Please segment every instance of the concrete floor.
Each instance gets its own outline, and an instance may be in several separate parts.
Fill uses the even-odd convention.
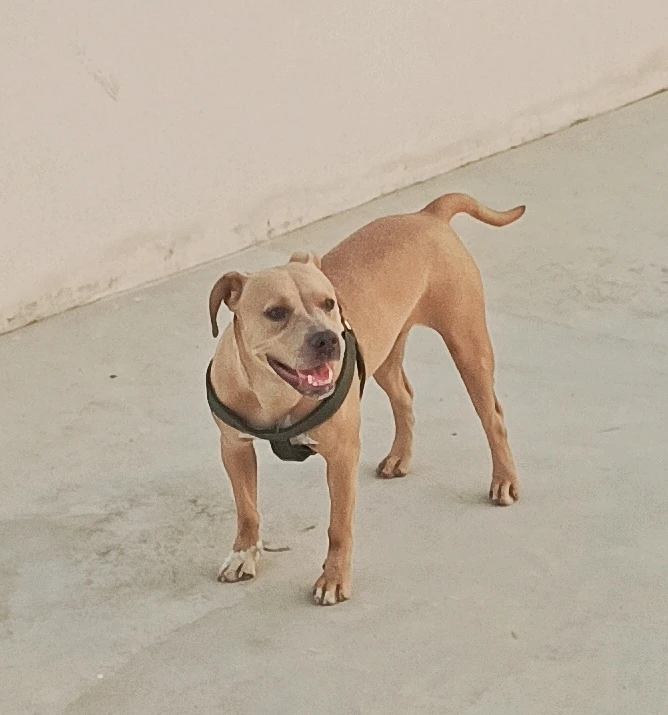
[[[510,715],[667,713],[668,704],[668,479],[668,121],[667,93],[548,138],[451,173],[231,258],[154,286],[65,314],[0,339],[1,564],[0,569],[0,711],[4,714],[332,713]],[[454,223],[480,265],[487,287],[489,319],[498,358],[498,385],[523,486],[523,500],[512,509],[493,508],[484,500],[491,469],[484,436],[449,358],[434,335],[416,330],[408,348],[407,371],[416,388],[418,424],[414,474],[401,481],[379,482],[371,472],[391,442],[391,416],[383,394],[373,384],[365,398],[353,600],[335,608],[316,608],[307,597],[326,551],[327,499],[322,464],[316,459],[297,466],[277,462],[260,447],[261,499],[266,542],[291,550],[266,555],[256,582],[221,586],[214,578],[234,534],[234,511],[203,389],[204,368],[213,350],[205,304],[212,281],[227,268],[253,269],[280,262],[298,246],[322,251],[374,216],[417,208],[447,190],[466,190],[493,206],[529,205],[524,220],[500,231],[460,217]]]

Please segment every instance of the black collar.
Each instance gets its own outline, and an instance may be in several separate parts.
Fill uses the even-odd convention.
[[[333,393],[321,401],[313,411],[290,426],[259,429],[252,427],[242,417],[222,403],[217,396],[211,382],[211,361],[206,371],[206,384],[207,400],[212,413],[225,424],[252,437],[269,441],[272,449],[279,458],[288,461],[303,461],[316,452],[306,445],[292,444],[291,440],[324,423],[338,411],[348,394],[357,367],[360,381],[360,397],[363,392],[365,380],[365,366],[353,331],[344,320],[344,329],[343,334],[345,349],[341,371]]]

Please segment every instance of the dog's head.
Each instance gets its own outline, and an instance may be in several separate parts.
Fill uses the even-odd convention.
[[[295,253],[286,265],[252,274],[233,272],[223,275],[211,289],[209,307],[213,335],[217,338],[218,330],[216,317],[222,301],[234,314],[235,334],[241,353],[257,367],[268,371],[272,378],[282,381],[303,395],[321,398],[331,393],[340,369],[343,348],[342,319],[333,286],[320,269],[320,260],[312,254]]]

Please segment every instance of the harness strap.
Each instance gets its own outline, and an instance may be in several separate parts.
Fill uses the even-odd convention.
[[[237,413],[232,410],[219,400],[211,382],[212,360],[209,364],[206,373],[206,384],[207,400],[212,413],[224,423],[244,434],[269,441],[274,452],[280,459],[292,461],[302,461],[316,452],[306,445],[293,445],[290,440],[303,434],[325,422],[338,411],[346,398],[350,389],[356,368],[360,378],[360,397],[363,392],[366,375],[364,362],[355,335],[348,325],[344,324],[343,334],[345,349],[342,368],[333,393],[319,403],[314,410],[290,426],[259,429],[251,426]]]

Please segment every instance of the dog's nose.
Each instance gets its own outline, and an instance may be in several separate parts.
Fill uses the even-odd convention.
[[[338,358],[340,351],[340,346],[338,337],[335,332],[329,330],[325,330],[314,333],[307,340],[309,346],[319,358],[327,360]]]

